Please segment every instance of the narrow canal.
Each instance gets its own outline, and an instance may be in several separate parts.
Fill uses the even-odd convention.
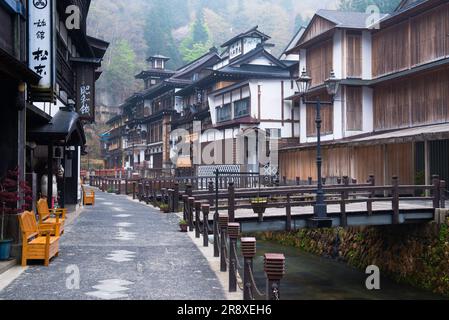
[[[385,277],[381,277],[381,290],[373,291],[366,290],[365,281],[368,276],[364,273],[345,264],[332,259],[328,259],[303,252],[296,248],[287,247],[271,242],[265,242],[258,240],[257,247],[258,254],[254,263],[255,280],[260,290],[265,292],[265,276],[263,270],[263,257],[265,253],[283,253],[286,257],[286,275],[281,284],[281,299],[286,300],[336,300],[340,299],[349,300],[413,300],[444,299],[444,297],[423,290],[417,289],[407,285],[399,284]]]

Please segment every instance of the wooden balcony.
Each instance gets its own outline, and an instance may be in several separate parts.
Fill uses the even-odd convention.
[[[56,70],[57,78],[56,78],[61,90],[65,91],[69,97],[75,99],[75,75],[70,63],[66,61],[62,53],[57,49]]]

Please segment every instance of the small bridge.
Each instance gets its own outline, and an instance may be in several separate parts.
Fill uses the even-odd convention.
[[[91,184],[103,190],[118,193],[132,194],[136,198],[147,203],[162,204],[167,205],[170,212],[185,211],[187,206],[181,204],[189,198],[194,198],[195,202],[208,203],[215,219],[219,213],[228,213],[231,222],[239,222],[243,232],[274,231],[291,231],[308,227],[310,220],[314,217],[313,210],[316,200],[317,185],[312,185],[311,179],[303,185],[298,179],[296,185],[276,185],[273,181],[252,173],[248,174],[235,174],[211,177],[185,177],[129,180],[109,177],[91,177]],[[432,185],[400,185],[398,177],[393,177],[390,185],[382,186],[376,185],[374,176],[370,176],[366,183],[361,184],[346,177],[336,180],[335,184],[324,186],[328,211],[328,218],[332,220],[332,227],[396,225],[400,224],[425,223],[432,221],[435,216],[435,209],[446,208],[446,182],[433,175]],[[255,214],[254,199],[263,199],[263,214]],[[213,224],[213,217],[209,222]]]

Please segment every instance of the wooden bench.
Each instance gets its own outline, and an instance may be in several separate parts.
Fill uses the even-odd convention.
[[[18,216],[20,226],[22,233],[22,258],[21,260],[22,266],[26,266],[28,260],[44,260],[44,265],[48,266],[51,259],[59,254],[59,236],[51,236],[51,234],[57,234],[56,230],[56,225],[46,224],[38,225],[35,216],[33,212],[26,211]]]
[[[49,209],[48,204],[46,199],[40,199],[37,204],[37,208],[39,217],[39,225],[48,224],[57,226],[56,227],[54,236],[59,236],[64,233],[65,225],[66,213],[66,209],[58,208],[60,209]]]
[[[83,199],[83,205],[90,205],[94,206],[95,204],[95,194],[94,190],[90,189],[86,190],[87,189],[83,186],[82,185]]]

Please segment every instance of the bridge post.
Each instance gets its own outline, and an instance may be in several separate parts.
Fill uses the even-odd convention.
[[[168,210],[170,213],[174,212],[173,201],[173,189],[169,189],[167,190],[168,198]]]
[[[143,184],[141,179],[138,184],[138,192],[137,197],[140,203],[141,201],[142,203],[143,193]]]
[[[201,232],[200,227],[200,223],[201,205],[201,201],[195,201],[194,205],[195,207],[195,236],[198,240],[200,237]]]
[[[189,230],[190,232],[194,231],[194,223],[193,218],[194,214],[193,214],[195,202],[195,198],[193,197],[189,197],[188,202],[189,200],[189,208],[188,212],[189,218]]]
[[[341,199],[340,208],[341,216],[340,214],[341,223],[341,227],[345,228],[349,225],[348,224],[346,209],[346,201],[348,197],[348,193],[346,189],[349,185],[349,178],[348,176],[344,176],[342,181],[344,188],[341,193]]]
[[[228,223],[228,231],[230,247],[229,262],[229,292],[237,292],[237,251],[236,253],[237,240],[240,234],[240,223]]]
[[[292,222],[291,205],[291,198],[290,194],[287,194],[287,198],[286,213],[286,232],[290,232],[292,229]]]
[[[188,200],[189,196],[186,194],[185,193],[182,197],[183,203],[183,220],[187,221],[188,219],[187,211],[188,209]]]
[[[219,225],[221,233],[220,240],[220,270],[221,272],[225,272],[227,271],[227,267],[226,254],[227,256],[226,248],[226,244],[227,240],[226,236],[228,224],[229,222],[229,218],[227,214],[220,214],[219,217]]]
[[[209,217],[208,219],[210,209],[210,205],[206,204],[202,204],[201,206],[203,214],[203,245],[204,247],[208,247],[209,245],[208,235],[209,235],[208,227],[209,221]]]
[[[375,193],[374,189],[371,189],[367,203],[367,205],[368,215],[371,216],[373,212],[373,198],[375,197]],[[369,184],[374,187],[375,185],[375,177],[374,175],[370,175],[368,181]]]
[[[186,187],[186,193],[189,197],[192,196],[193,193],[192,188],[192,184],[187,184]]]
[[[313,181],[312,177],[308,177],[308,184],[310,187],[313,183]]]
[[[280,300],[280,283],[285,273],[285,256],[282,254],[271,254],[267,253],[269,254],[265,254],[264,260],[265,272],[267,277],[266,288],[266,300]]]
[[[243,282],[244,286],[243,293],[243,299],[246,301],[253,300],[253,289],[251,277],[251,273],[253,269],[253,260],[256,255],[256,238],[241,238],[241,248],[242,254],[244,258],[244,269]]]
[[[443,179],[441,182],[440,180],[440,203],[441,203],[440,207],[441,209],[445,209],[446,207],[446,194],[445,196],[446,188],[446,183]]]
[[[300,186],[300,177],[296,177],[296,185],[299,186]]]
[[[230,182],[228,188],[228,210],[229,220],[230,222],[234,222],[235,220],[235,191],[234,182]]]
[[[440,180],[438,175],[433,175],[432,178],[434,188],[433,193],[433,199],[434,197],[433,205],[434,209],[438,209],[440,205]]]
[[[133,200],[137,199],[136,198],[136,183],[137,182],[133,181]]]
[[[393,216],[392,223],[394,224],[398,224],[400,223],[399,210],[399,178],[395,175],[392,179],[393,192],[392,193],[392,202]]]
[[[214,190],[214,183],[211,181],[209,181],[208,186],[208,191],[210,195],[209,202],[210,207],[213,207],[214,205],[214,195],[213,197]]]
[[[179,183],[175,182],[174,184],[173,201],[173,205],[174,209],[173,212],[179,212]]]

